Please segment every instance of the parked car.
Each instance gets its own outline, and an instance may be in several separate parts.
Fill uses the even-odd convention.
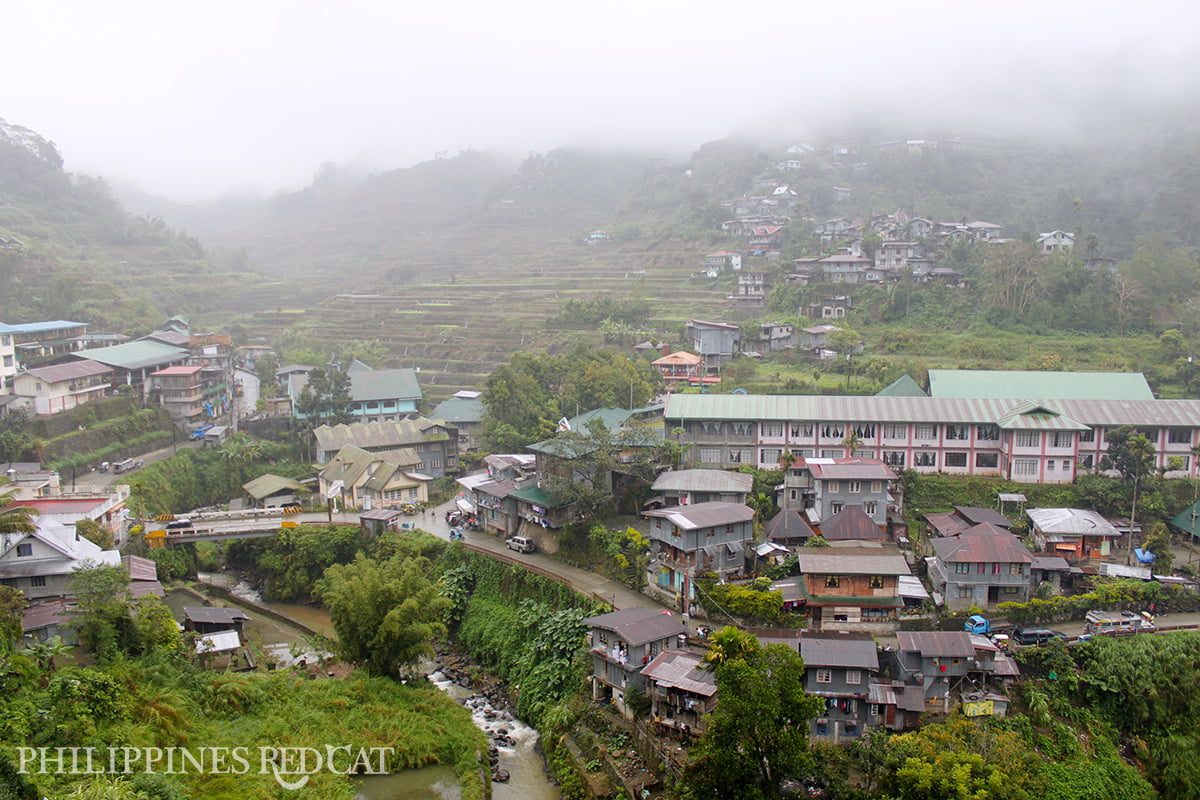
[[[112,466],[112,470],[114,474],[122,474],[131,471],[137,467],[135,460],[131,458],[127,458],[116,462]]]
[[[533,541],[527,537],[521,536],[514,536],[506,540],[506,544],[509,549],[522,553],[535,553],[536,547]]]
[[[1013,641],[1019,645],[1040,645],[1056,638],[1065,641],[1069,638],[1061,632],[1046,628],[1026,628],[1024,629],[1016,629],[1013,634]]]

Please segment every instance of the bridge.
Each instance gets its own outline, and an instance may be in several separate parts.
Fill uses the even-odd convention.
[[[147,543],[152,549],[181,543],[267,537],[275,535],[282,529],[296,527],[299,523],[293,513],[278,508],[231,511],[199,512],[185,516],[165,515],[147,524],[145,535]]]

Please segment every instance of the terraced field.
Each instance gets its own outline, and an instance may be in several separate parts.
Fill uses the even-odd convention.
[[[494,253],[472,264],[462,259],[404,263],[404,270],[427,278],[397,286],[362,284],[348,286],[312,307],[261,311],[241,320],[246,329],[275,343],[288,334],[334,346],[349,341],[377,341],[391,354],[386,366],[418,368],[427,399],[435,403],[462,388],[480,388],[492,370],[519,350],[557,350],[578,342],[597,343],[603,340],[596,324],[558,319],[564,300],[604,292],[645,299],[659,312],[650,323],[661,340],[679,346],[683,320],[694,317],[734,320],[744,315],[727,300],[731,287],[693,279],[701,252],[668,252],[579,246],[550,254]]]

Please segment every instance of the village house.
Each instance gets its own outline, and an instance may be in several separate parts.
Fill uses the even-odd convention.
[[[762,353],[777,352],[795,347],[794,327],[789,324],[771,322],[773,323],[760,323],[758,334],[755,339],[746,341],[745,345],[752,346]]]
[[[880,547],[868,548],[833,547],[829,548],[802,548],[798,554],[798,569],[805,582],[810,627],[815,630],[843,630],[887,633],[895,628],[899,611],[904,605],[899,589],[898,577],[910,575],[910,571],[904,557],[896,551]]]
[[[462,453],[477,450],[477,436],[482,423],[484,411],[482,399],[482,392],[470,390],[462,390],[435,406],[430,415],[431,419],[443,421],[458,431],[459,448]]]
[[[762,307],[769,292],[768,278],[766,273],[742,271],[737,276],[736,293],[728,298],[743,307]]]
[[[184,617],[184,629],[190,631],[201,634],[206,634],[227,631],[243,632],[244,623],[250,621],[250,617],[239,608],[206,606],[198,607],[186,607],[182,609]]]
[[[641,671],[660,654],[677,646],[681,634],[686,634],[686,628],[680,618],[662,610],[641,607],[623,609],[583,620],[583,624],[589,627],[588,648],[592,658],[592,673],[590,677],[593,700],[612,702],[619,712],[627,716],[631,715],[626,702],[629,691],[645,689],[646,681]]]
[[[1026,510],[1030,523],[1030,534],[1040,552],[1059,556],[1074,564],[1084,561],[1105,559],[1110,556],[1115,545],[1119,545],[1121,534],[1113,524],[1093,510],[1068,508],[1035,508]]]
[[[352,445],[343,445],[324,466],[318,474],[321,497],[338,500],[343,508],[371,508],[393,507],[407,503],[423,503],[428,501],[428,485],[433,478],[416,470],[420,458],[411,451],[399,450],[388,453],[372,453]]]
[[[701,656],[688,650],[673,649],[662,652],[641,670],[646,684],[645,693],[651,703],[651,716],[657,729],[662,733],[685,740],[705,732],[707,725],[706,715],[716,708],[717,692],[715,671],[706,667]]]
[[[148,397],[167,410],[173,421],[182,426],[194,425],[222,415],[228,411],[231,394],[228,384],[219,378],[207,374],[201,365],[177,365],[152,372],[149,376]]]
[[[984,522],[952,537],[939,537],[930,541],[935,553],[927,562],[934,589],[944,597],[947,610],[954,611],[971,607],[989,608],[1003,602],[1027,602],[1030,596],[1033,556],[1020,540],[1005,529]]]
[[[823,297],[818,301],[807,306],[803,306],[798,310],[798,315],[807,317],[811,319],[840,319],[846,316],[853,303],[852,297],[843,295],[828,297]]]
[[[657,502],[667,507],[695,505],[707,502],[716,502],[744,504],[752,490],[753,476],[748,474],[723,470],[702,469],[669,470],[660,474],[651,487],[651,491],[658,495]]]
[[[729,251],[721,251],[704,256],[703,266],[708,269],[715,269],[718,274],[726,269],[728,269],[734,272],[740,271],[742,264],[742,257],[740,253]]]
[[[711,501],[694,505],[669,507],[645,512],[650,521],[648,537],[651,541],[653,555],[651,588],[660,596],[681,610],[687,610],[695,596],[694,580],[701,572],[713,572],[725,580],[744,572],[746,559],[745,548],[753,538],[754,510],[743,504]]]
[[[834,636],[805,636],[799,640],[799,649],[805,665],[805,692],[825,700],[825,711],[810,721],[810,739],[837,744],[861,738],[867,730],[868,720],[869,686],[879,674],[879,664],[876,644],[870,636],[854,637],[843,634]]]
[[[36,519],[36,530],[32,533],[12,533],[0,535],[0,583],[22,591],[29,601],[68,596],[68,582],[73,572],[86,563],[107,566],[121,565],[121,556],[118,550],[104,550],[78,533],[74,528],[47,517],[40,517]]]
[[[12,345],[16,354],[16,360],[30,368],[45,362],[49,359],[80,350],[86,347],[88,323],[65,320],[53,320],[28,323],[0,324],[0,339],[6,333],[12,337]],[[3,354],[3,345],[0,343],[0,354]]]
[[[30,398],[34,412],[40,415],[52,415],[106,396],[110,393],[114,372],[112,368],[94,361],[84,360],[50,366],[36,367],[17,374],[12,382],[12,394]]]
[[[243,490],[249,497],[253,508],[273,508],[298,505],[312,492],[300,482],[270,473],[266,473],[242,485]]]
[[[1041,234],[1036,241],[1036,245],[1040,253],[1045,254],[1050,254],[1058,252],[1066,252],[1073,249],[1075,237],[1073,233],[1070,233],[1059,230],[1055,230],[1050,232]]]
[[[655,360],[650,364],[658,371],[669,388],[682,383],[690,383],[700,381],[706,373],[704,358],[686,351],[676,351]]]
[[[456,472],[459,467],[459,450],[457,430],[445,422],[418,416],[409,416],[397,421],[330,425],[322,425],[313,431],[316,447],[316,460],[322,463],[328,461],[344,446],[353,445],[369,452],[380,453],[396,450],[409,450],[416,454],[418,461],[416,471],[434,477]],[[405,466],[412,462],[404,461]]]
[[[884,241],[879,244],[875,254],[875,269],[891,272],[896,272],[909,268],[911,260],[923,258],[924,248],[919,242],[903,241]]]
[[[692,349],[703,358],[706,366],[709,370],[718,368],[732,359],[741,349],[741,327],[731,324],[692,319],[685,324],[685,335],[692,344]]]
[[[81,350],[57,357],[48,362],[55,364],[89,360],[111,367],[114,373],[114,385],[124,384],[133,387],[139,396],[146,397],[152,385],[149,376],[153,372],[173,366],[180,366],[187,363],[191,355],[185,346],[172,345],[149,339],[141,339],[113,346]]]
[[[894,470],[878,459],[856,457],[846,458],[802,457],[794,459],[785,472],[778,503],[781,509],[797,509],[809,511],[808,519],[811,524],[819,524],[851,506],[858,506],[881,531],[887,527],[889,509],[900,513],[902,505],[902,488],[898,477]]]
[[[1020,675],[1015,662],[985,637],[970,634],[964,631],[897,631],[896,666],[905,683],[915,686],[923,695],[928,712],[948,713],[954,698],[965,692],[973,692],[993,684],[1005,685]]]

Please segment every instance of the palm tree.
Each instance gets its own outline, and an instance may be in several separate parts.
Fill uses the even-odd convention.
[[[16,488],[0,488],[0,530],[0,534],[15,533],[33,533],[37,529],[33,518],[38,512],[33,508],[21,505],[13,499]],[[5,479],[0,481],[1,487],[9,482]]]
[[[758,649],[758,641],[752,634],[732,626],[727,626],[713,634],[709,649],[704,658],[704,663],[714,669],[731,660],[740,659]]]

